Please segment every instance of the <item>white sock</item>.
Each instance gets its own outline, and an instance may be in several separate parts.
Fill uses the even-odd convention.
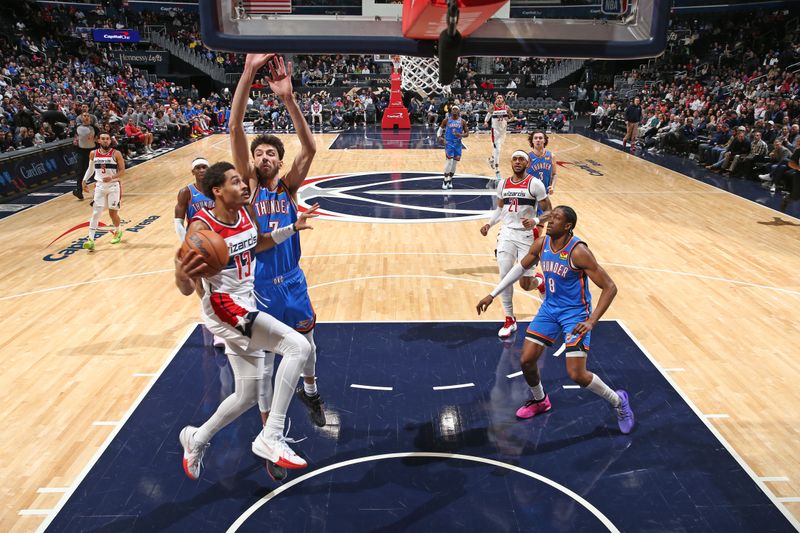
[[[594,373],[591,381],[585,388],[603,398],[611,404],[615,408],[620,406],[621,400],[617,393],[609,387]]]
[[[92,214],[89,225],[89,239],[94,240],[100,217],[103,209],[95,205],[93,208]]]
[[[318,388],[317,390],[316,379],[314,382],[310,384],[304,381],[304,391],[307,396],[313,396],[318,394]]]
[[[534,400],[539,401],[543,400],[545,396],[545,392],[544,391],[541,382],[535,386],[530,387]]]
[[[285,414],[277,414],[273,411],[271,411],[261,434],[266,437],[272,437],[280,435],[283,435],[285,422]]]

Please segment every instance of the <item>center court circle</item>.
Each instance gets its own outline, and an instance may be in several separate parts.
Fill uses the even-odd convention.
[[[307,178],[298,190],[298,204],[301,211],[316,203],[320,203],[319,218],[338,221],[378,223],[448,222],[484,219],[494,207],[496,196],[494,190],[485,188],[491,178],[479,175],[463,174],[454,176],[455,189],[445,191],[441,187],[443,178],[441,172],[406,172],[376,171],[372,172],[337,174]]]
[[[475,530],[600,531],[619,531],[608,518],[584,498],[559,483],[524,468],[483,457],[435,452],[404,452],[361,457],[329,465],[291,480],[263,497],[240,516],[226,531],[285,531],[324,528],[331,531],[423,530]],[[280,498],[281,493],[291,491],[291,498]]]

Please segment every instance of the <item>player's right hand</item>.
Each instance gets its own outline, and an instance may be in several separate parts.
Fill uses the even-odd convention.
[[[319,203],[315,203],[307,210],[299,215],[296,224],[295,222],[295,227],[297,231],[308,229],[313,230],[313,228],[307,222],[308,219],[313,218],[319,216],[316,212],[319,207]]]
[[[491,227],[489,224],[485,224],[485,225],[481,227],[480,232],[483,236],[487,236],[488,232]]]
[[[437,140],[438,140],[439,144],[445,144],[445,140],[444,137],[440,136]]]
[[[89,187],[87,183],[85,181],[82,186],[82,191],[88,193],[89,191]]]
[[[265,65],[273,58],[275,54],[265,53],[267,54],[247,54],[246,58],[245,65],[252,68],[257,71]]]
[[[482,312],[485,312],[492,303],[495,297],[488,295],[478,303],[476,307],[479,316]]]

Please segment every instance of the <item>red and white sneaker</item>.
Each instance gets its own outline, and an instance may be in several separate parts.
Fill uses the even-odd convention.
[[[504,324],[498,332],[498,336],[502,338],[508,337],[517,331],[517,325],[515,317],[510,316],[506,316]]]
[[[538,280],[538,283],[537,288],[540,294],[543,295],[545,294],[545,282],[543,274],[537,272],[534,277]]]
[[[288,446],[287,441],[291,440],[280,434],[269,437],[265,437],[262,430],[253,442],[251,448],[254,454],[280,467],[288,469],[299,469],[307,467],[307,463],[303,458],[299,456]]]
[[[210,444],[199,446],[194,443],[193,437],[198,428],[191,426],[185,426],[180,433],[179,439],[184,451],[183,458],[183,467],[186,475],[192,480],[198,480],[203,466],[203,457]]]

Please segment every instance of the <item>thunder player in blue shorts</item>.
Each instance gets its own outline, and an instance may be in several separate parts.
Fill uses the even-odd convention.
[[[450,116],[443,119],[437,132],[437,137],[440,144],[445,144],[446,162],[444,173],[444,180],[442,185],[442,189],[453,189],[452,181],[458,161],[460,161],[462,152],[462,144],[461,139],[465,138],[469,136],[469,129],[467,121],[460,117],[460,110],[458,106],[454,105],[450,109]]]
[[[282,57],[272,54],[248,54],[243,72],[234,95],[229,123],[233,156],[236,169],[250,184],[252,205],[261,230],[269,232],[279,227],[294,227],[298,214],[296,200],[297,191],[307,175],[316,151],[315,140],[294,97],[291,79],[291,62],[286,66]],[[297,389],[296,396],[307,406],[313,424],[322,427],[326,423],[321,399],[317,389],[315,372],[316,350],[313,334],[316,317],[310,301],[305,275],[299,265],[301,251],[299,235],[295,232],[281,245],[257,254],[254,290],[258,307],[304,335],[312,347],[311,354],[302,371],[304,386]],[[248,145],[243,126],[244,115],[250,90],[259,69],[266,65],[269,72],[266,78],[271,89],[285,106],[293,122],[301,146],[289,171],[280,177],[283,166],[284,146],[280,139],[273,135],[259,135]],[[271,390],[265,389],[259,396],[259,405],[262,415],[262,421],[266,421],[270,407]],[[261,382],[266,387],[271,387],[272,364],[265,364],[265,378]]]
[[[545,236],[536,240],[527,255],[517,263],[496,288],[477,305],[478,314],[487,310],[496,295],[519,279],[525,270],[532,268],[540,260],[545,279],[546,292],[544,301],[527,330],[521,358],[522,370],[533,396],[516,411],[517,418],[527,419],[550,410],[552,405],[542,386],[537,363],[546,346],[551,346],[563,333],[566,347],[565,358],[568,375],[574,382],[603,398],[615,409],[620,432],[629,434],[634,427],[634,414],[630,406],[628,394],[625,390],[612,390],[597,375],[587,371],[586,362],[590,347],[591,330],[608,308],[617,293],[616,285],[605,270],[599,265],[585,242],[572,234],[578,220],[575,211],[566,205],[553,208]],[[602,290],[597,306],[593,311],[587,278],[592,280]]]

